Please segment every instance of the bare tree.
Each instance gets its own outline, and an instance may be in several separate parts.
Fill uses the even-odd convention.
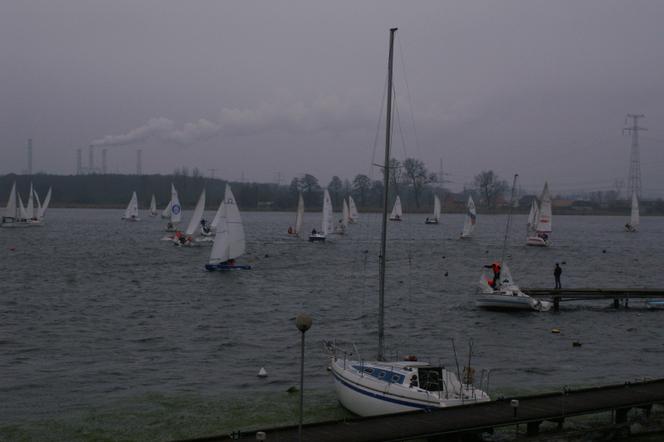
[[[412,187],[415,199],[416,207],[419,208],[420,204],[419,198],[423,189],[424,185],[428,182],[429,178],[427,174],[427,171],[422,161],[412,158],[406,158],[403,164],[405,175]]]
[[[478,192],[484,205],[488,208],[495,208],[498,198],[506,192],[509,186],[505,180],[500,179],[498,175],[491,170],[487,171],[483,171],[474,177],[474,185]]]

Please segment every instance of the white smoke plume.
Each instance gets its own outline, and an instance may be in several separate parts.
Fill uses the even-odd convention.
[[[116,135],[109,135],[91,142],[95,146],[127,146],[141,143],[154,139],[170,143],[186,146],[214,137],[221,133],[238,136],[251,135],[273,131],[294,133],[324,130],[341,131],[358,127],[374,120],[367,117],[366,112],[358,107],[343,103],[336,97],[322,97],[307,105],[301,102],[281,103],[263,103],[255,109],[222,109],[218,122],[201,119],[178,128],[175,122],[163,117],[150,119],[147,123],[124,134]]]

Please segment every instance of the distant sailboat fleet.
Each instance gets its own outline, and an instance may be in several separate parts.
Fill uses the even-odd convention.
[[[16,188],[16,183],[14,182],[10,191],[5,210],[0,226],[5,228],[22,227],[34,227],[43,226],[45,221],[45,213],[50,203],[52,192],[50,187],[42,204],[37,193],[34,189],[32,183],[30,183],[28,198],[25,206],[21,197]]]

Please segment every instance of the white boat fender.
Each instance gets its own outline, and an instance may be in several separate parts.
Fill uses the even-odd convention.
[[[268,376],[267,372],[264,367],[261,367],[257,375],[258,377],[263,378],[267,377]]]

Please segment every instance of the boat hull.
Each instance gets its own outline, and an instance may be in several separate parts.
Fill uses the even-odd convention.
[[[220,263],[221,264],[206,264],[205,269],[209,271],[222,271],[243,270],[250,270],[252,266],[248,265],[232,265]]]
[[[550,310],[552,304],[548,301],[544,301],[536,299],[524,294],[516,295],[500,293],[492,294],[483,293],[477,296],[476,301],[476,305],[481,308],[489,310],[516,311],[546,311]]]
[[[394,218],[390,217],[389,220],[389,221],[393,221],[400,222],[403,220],[400,218]]]
[[[426,219],[425,224],[429,224],[434,225],[439,224],[438,220],[427,220]]]
[[[309,241],[312,242],[324,242],[326,239],[326,235],[318,234],[313,234],[309,236]]]
[[[535,236],[537,237],[528,237],[527,239],[527,243],[525,243],[529,246],[541,247],[545,247],[549,246],[549,242],[540,237]]]

